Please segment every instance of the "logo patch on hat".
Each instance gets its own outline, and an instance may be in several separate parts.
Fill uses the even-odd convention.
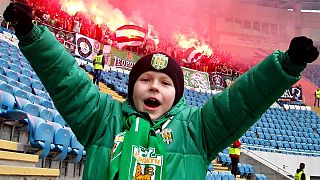
[[[167,67],[169,58],[166,55],[162,54],[154,54],[152,58],[151,63],[152,67],[153,67],[157,70],[163,69]]]

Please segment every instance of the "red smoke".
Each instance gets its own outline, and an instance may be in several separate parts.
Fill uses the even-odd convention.
[[[120,8],[127,17],[131,17],[138,14],[146,22],[153,25],[155,30],[158,31],[160,36],[167,38],[172,39],[175,33],[178,32],[184,34],[195,34],[201,39],[205,38],[207,33],[209,32],[210,24],[210,19],[208,16],[209,7],[212,3],[212,1],[203,2],[205,0],[110,0],[110,3],[115,7]]]

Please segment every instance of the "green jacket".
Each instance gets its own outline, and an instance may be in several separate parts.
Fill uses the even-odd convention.
[[[214,95],[202,108],[188,107],[183,97],[167,114],[163,114],[159,119],[175,116],[167,127],[172,130],[173,140],[167,147],[167,178],[172,179],[205,179],[207,168],[210,162],[216,157],[217,153],[227,147],[247,131],[272,104],[287,89],[297,82],[304,67],[299,67],[292,64],[287,55],[280,51],[276,51],[263,61],[243,75],[235,82],[221,93]],[[53,100],[56,107],[87,151],[83,179],[108,179],[110,155],[115,135],[123,131],[122,119],[137,113],[134,108],[126,102],[121,103],[115,100],[111,100],[107,95],[98,91],[85,72],[78,65],[74,59],[45,27],[36,27],[27,35],[18,37],[20,41],[19,46],[41,80]],[[286,67],[292,76],[285,72],[282,67]]]

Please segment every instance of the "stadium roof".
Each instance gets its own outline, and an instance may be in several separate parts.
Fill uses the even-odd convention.
[[[296,4],[300,4],[302,10],[320,10],[320,1],[318,0],[240,0],[240,2],[244,2],[244,3],[261,5],[271,7],[285,9],[293,9]]]

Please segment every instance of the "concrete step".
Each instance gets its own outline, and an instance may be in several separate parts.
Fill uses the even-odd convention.
[[[235,179],[238,180],[245,180],[247,178],[241,178],[240,175],[237,175]]]
[[[51,179],[57,179],[57,176],[58,178],[60,174],[60,170],[58,169],[41,168],[31,167],[8,166],[5,165],[0,165],[0,179],[13,180],[20,179],[18,180],[24,179],[22,180],[29,179],[27,180],[36,179]]]
[[[225,167],[220,164],[216,164],[218,165],[214,164],[214,171],[221,172],[229,171],[228,168],[229,167]]]
[[[22,152],[24,151],[24,145],[21,143],[11,141],[0,139],[0,149],[5,150],[15,151]]]
[[[29,167],[35,167],[36,162],[37,163],[39,159],[38,155],[27,154],[23,153],[12,152],[6,151],[1,151],[0,149],[0,165],[18,166]]]
[[[215,159],[212,161],[214,165],[214,170],[220,172],[230,171],[228,169],[228,167],[221,166],[223,165],[220,163]]]

